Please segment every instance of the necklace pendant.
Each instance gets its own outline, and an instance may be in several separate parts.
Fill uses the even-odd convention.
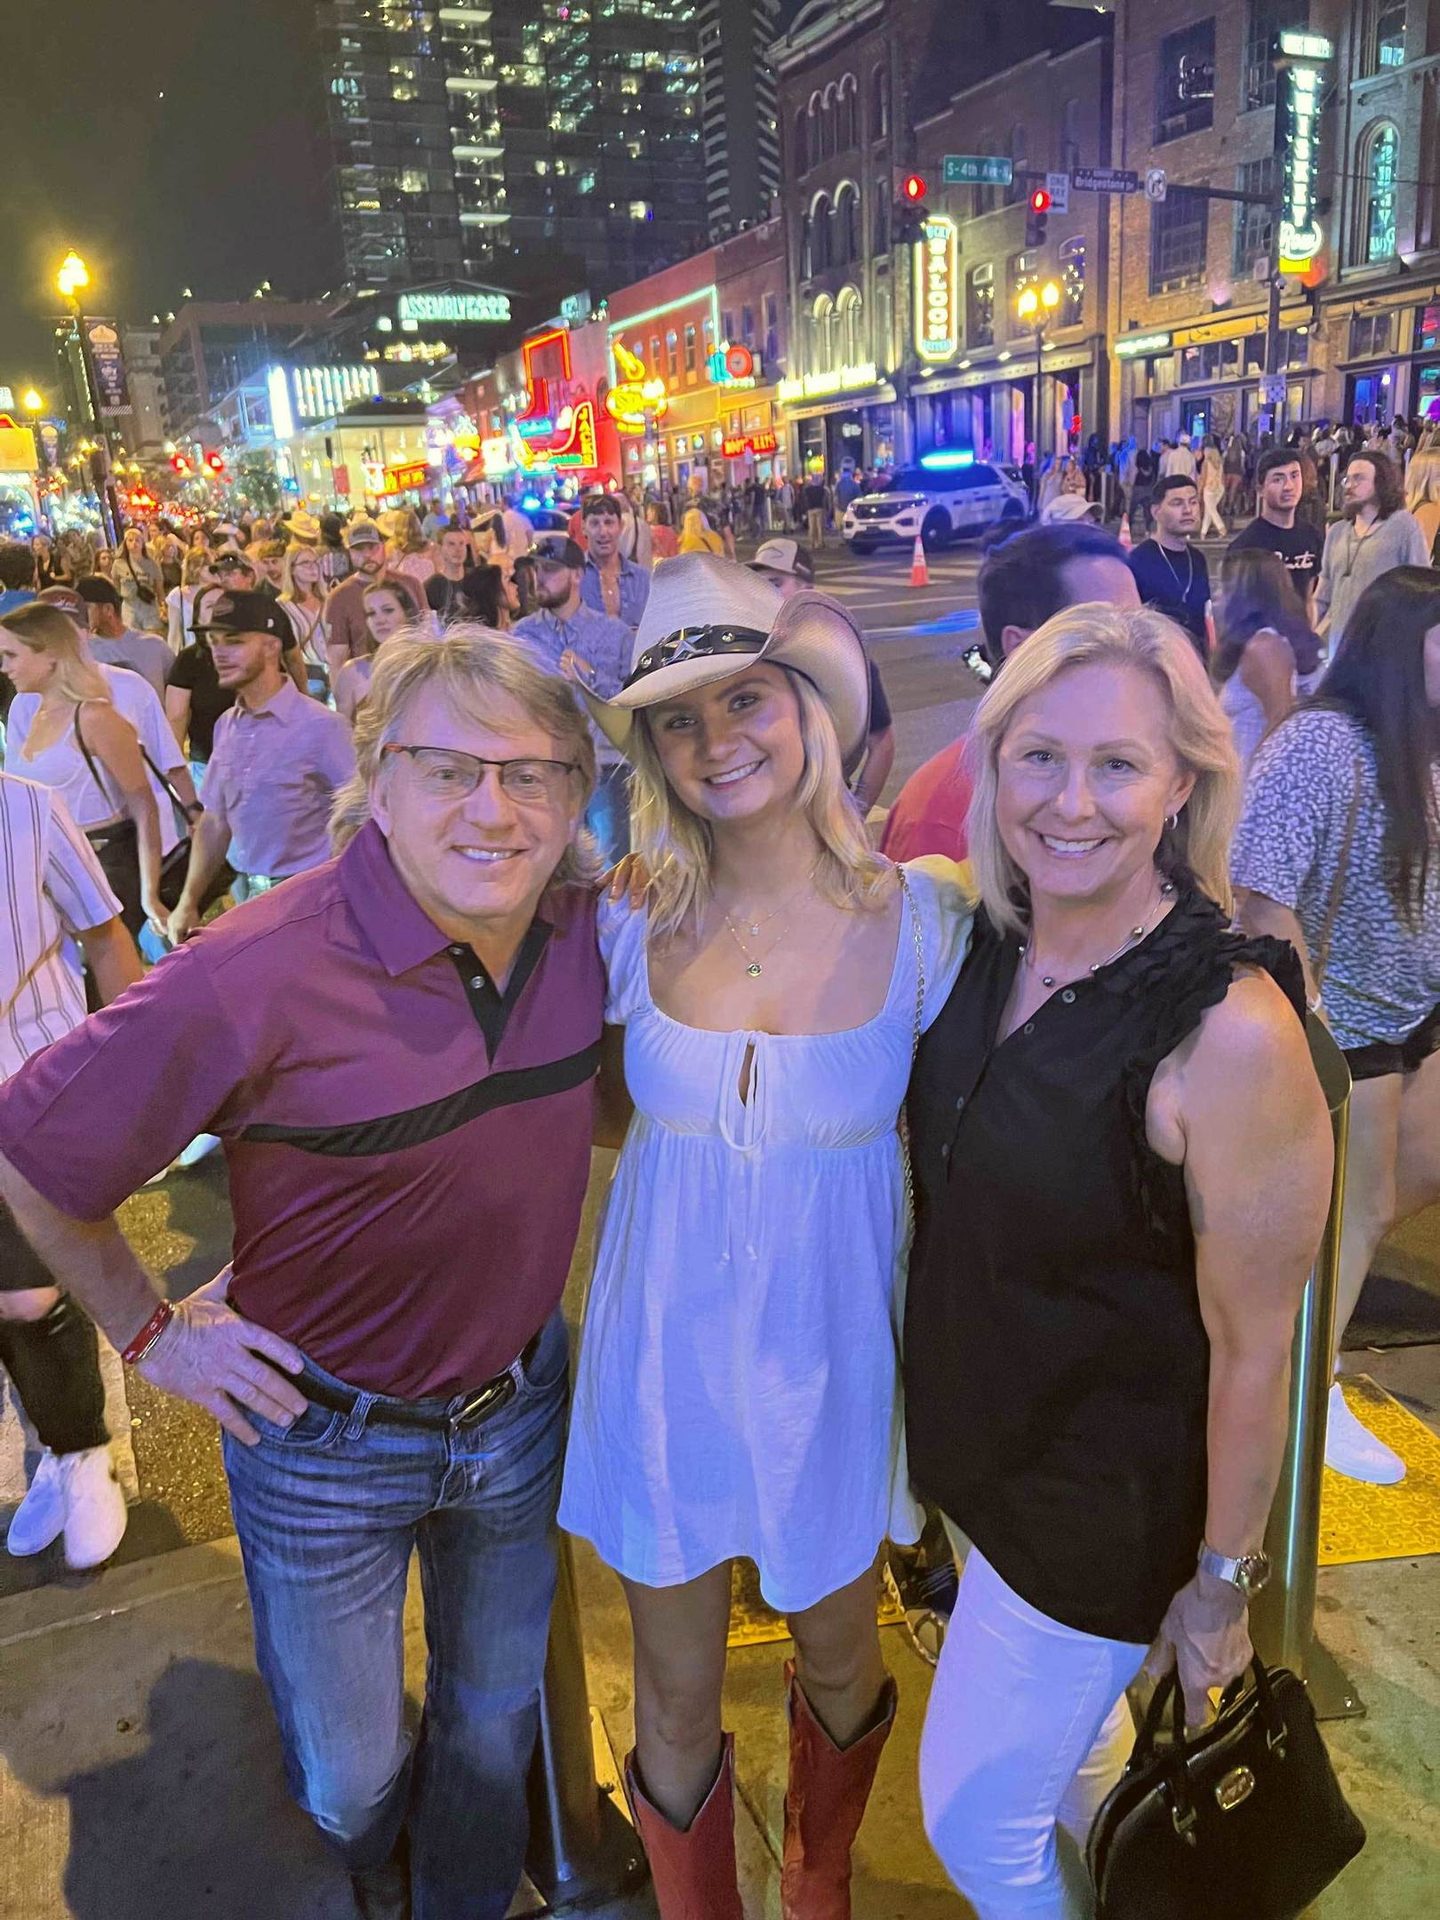
[[[1056,983],[1055,976],[1049,975],[1042,975],[1042,984],[1045,988],[1050,989],[1054,987]]]
[[[747,930],[751,937],[758,937],[761,931],[761,925],[752,923],[748,925]]]
[[[747,968],[747,973],[749,977],[754,978],[760,977],[762,973],[762,965],[757,961],[752,961]]]

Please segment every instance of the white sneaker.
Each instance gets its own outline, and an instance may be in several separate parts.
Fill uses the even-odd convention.
[[[64,1486],[64,1541],[66,1566],[75,1571],[98,1567],[114,1553],[125,1533],[128,1516],[124,1494],[119,1484],[109,1445],[60,1456],[59,1464]]]
[[[37,1470],[24,1498],[12,1518],[6,1541],[7,1551],[14,1557],[28,1557],[39,1553],[59,1537],[64,1527],[66,1515],[65,1490],[60,1460],[47,1448],[42,1454]]]
[[[1329,1396],[1325,1456],[1325,1465],[1345,1477],[1373,1485],[1395,1485],[1405,1478],[1407,1470],[1404,1461],[1364,1425],[1349,1407],[1340,1384],[1337,1380],[1332,1385]]]

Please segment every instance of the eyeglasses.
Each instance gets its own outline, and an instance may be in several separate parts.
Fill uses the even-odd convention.
[[[503,760],[485,759],[462,752],[432,747],[391,743],[382,747],[382,755],[404,754],[410,758],[421,791],[438,799],[459,800],[472,795],[479,787],[486,767],[497,768],[502,791],[519,805],[556,804],[565,799],[568,777],[579,771],[578,763],[530,758]]]

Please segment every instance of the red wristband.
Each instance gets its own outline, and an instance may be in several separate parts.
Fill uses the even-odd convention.
[[[121,1357],[125,1364],[134,1365],[141,1361],[155,1344],[173,1317],[174,1308],[170,1300],[162,1300],[157,1306],[153,1314],[123,1351]]]

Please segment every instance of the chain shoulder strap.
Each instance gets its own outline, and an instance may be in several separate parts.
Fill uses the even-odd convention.
[[[902,867],[896,867],[905,899],[915,951],[916,993],[913,1018],[910,1066],[913,1071],[922,1034],[926,990],[927,986],[922,922],[918,906],[908,879]],[[901,1145],[907,1226],[907,1234],[914,1229],[914,1178],[907,1117],[903,1099],[896,1122]]]

